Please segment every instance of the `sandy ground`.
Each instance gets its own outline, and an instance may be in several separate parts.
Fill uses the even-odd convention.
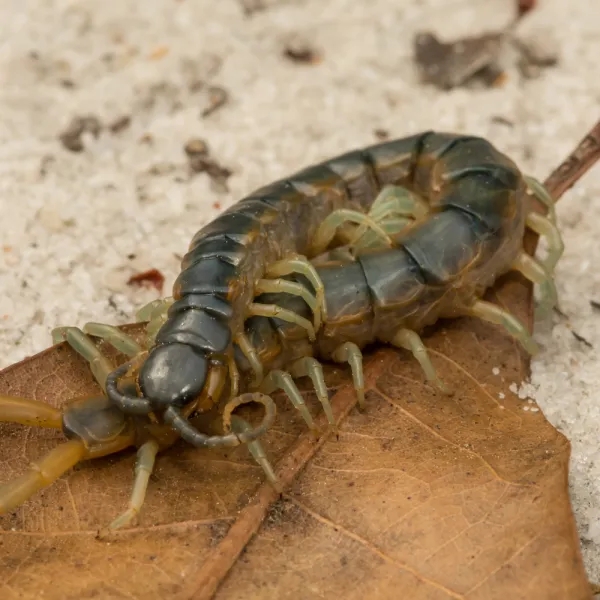
[[[131,274],[155,267],[167,275],[167,291],[177,272],[179,259],[194,231],[246,192],[312,162],[375,141],[375,130],[386,130],[393,138],[429,128],[484,135],[508,153],[526,170],[542,179],[560,162],[598,118],[600,102],[599,3],[540,0],[540,8],[521,23],[520,32],[541,40],[559,54],[559,65],[525,81],[507,56],[508,80],[500,89],[455,90],[447,94],[419,84],[411,57],[413,35],[428,28],[446,38],[478,33],[511,20],[512,3],[507,0],[372,0],[366,4],[349,0],[265,2],[266,9],[247,16],[240,1],[169,0],[100,2],[5,0],[0,5],[0,200],[2,221],[0,268],[0,368],[48,347],[50,329],[61,324],[82,324],[91,319],[120,324],[131,320],[134,310],[156,296],[156,292],[126,285]],[[600,300],[600,244],[600,220],[590,217],[599,204],[600,166],[560,202],[558,213],[567,248],[556,279],[566,319],[556,315],[544,342],[546,349],[533,364],[531,390],[547,416],[572,441],[571,492],[590,578],[600,580],[600,453],[597,434],[600,417],[598,355],[600,344],[600,312],[590,307],[590,300]],[[205,139],[216,162],[233,172],[225,184],[205,173],[189,178],[184,143],[194,137]],[[75,116],[95,115],[104,126],[98,138],[83,136],[83,152],[69,152],[57,138]],[[308,44],[324,58],[318,65],[297,64],[282,55],[284,47]],[[227,90],[227,104],[204,118],[200,114],[210,105],[211,85]],[[132,120],[115,133],[107,127],[126,115]],[[589,345],[574,338],[572,330],[585,337]]]

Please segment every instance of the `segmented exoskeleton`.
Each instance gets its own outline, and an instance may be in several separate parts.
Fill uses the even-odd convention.
[[[180,435],[191,444],[205,447],[247,444],[274,484],[278,483],[257,440],[272,423],[275,408],[268,394],[282,388],[314,431],[313,421],[292,379],[310,375],[331,424],[335,426],[320,365],[314,357],[350,363],[361,406],[363,393],[361,348],[375,340],[411,350],[419,360],[430,382],[447,391],[436,375],[418,332],[439,318],[472,315],[502,325],[531,352],[536,348],[525,328],[507,312],[480,299],[485,289],[512,268],[539,284],[546,307],[556,301],[551,271],[563,251],[550,198],[536,181],[523,176],[513,162],[481,138],[427,133],[349,153],[254,192],[199,232],[193,240],[174,288],[174,298],[153,303],[138,315],[148,323],[148,350],[141,347],[117,328],[97,324],[57,330],[56,339],[64,338],[86,359],[121,416],[104,429],[104,438],[87,435],[61,421],[64,430],[80,444],[76,453],[52,462],[52,478],[25,476],[28,485],[7,484],[0,491],[0,506],[14,507],[80,459],[92,457],[96,446],[105,454],[133,444],[139,446],[139,461],[130,510],[112,525],[121,527],[139,510],[156,453]],[[195,412],[208,410],[217,403],[228,386],[231,400],[224,407],[224,421],[235,431],[212,437],[198,431],[186,419]],[[43,409],[35,403],[0,398],[0,419],[31,424],[46,417]],[[525,226],[547,237],[551,249],[544,264],[521,251]],[[114,370],[85,334],[101,336],[132,359]],[[239,404],[255,400],[265,405],[265,419],[255,430],[231,413]],[[549,219],[530,211],[528,186],[549,209]],[[96,419],[93,402],[85,418],[90,422]],[[95,411],[100,422],[107,408]],[[160,444],[155,437],[162,435],[169,443]],[[56,426],[58,417],[53,413],[50,426]]]
[[[234,382],[232,396],[236,393],[237,370],[232,351],[237,347],[254,367],[257,386],[263,374],[257,357],[244,332],[243,323],[252,316],[276,317],[298,323],[298,314],[253,301],[255,294],[279,291],[302,296],[314,312],[313,325],[306,320],[299,322],[313,339],[322,319],[327,320],[323,286],[308,259],[326,249],[343,223],[363,224],[379,236],[378,247],[394,244],[381,225],[365,214],[383,187],[390,184],[414,189],[417,195],[425,198],[434,212],[425,227],[434,228],[433,237],[420,236],[425,244],[438,242],[435,236],[446,232],[437,225],[448,222],[448,215],[455,214],[453,225],[467,231],[479,226],[487,254],[477,272],[496,275],[507,266],[501,247],[521,238],[525,224],[525,183],[515,164],[481,138],[428,133],[346,154],[304,170],[289,178],[260,189],[229,209],[195,236],[182,263],[182,271],[174,285],[173,300],[148,353],[137,357],[129,367],[139,369],[138,396],[120,394],[116,381],[130,368],[124,366],[108,376],[107,393],[126,413],[147,414],[156,411],[194,445],[207,445],[205,438],[180,415],[181,409],[212,387],[220,388],[229,374]],[[420,254],[428,255],[417,240],[411,254],[422,268],[428,284],[445,285],[444,265],[419,264]],[[281,277],[295,273],[308,277],[316,295],[300,289]],[[533,273],[531,261],[518,265],[526,276],[550,280],[543,271]],[[221,440],[211,439],[211,445],[237,443],[233,436],[227,435]],[[476,236],[460,232],[466,243],[475,244]],[[150,327],[150,335],[162,322],[160,313]],[[487,285],[494,277],[486,276],[478,286]],[[450,276],[455,278],[454,265],[448,265]],[[391,216],[383,214],[382,222]]]

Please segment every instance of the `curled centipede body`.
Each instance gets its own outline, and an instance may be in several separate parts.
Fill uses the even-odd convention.
[[[16,507],[80,460],[118,451],[133,444],[139,447],[134,490],[129,510],[112,524],[113,529],[127,524],[139,510],[157,452],[180,437],[198,447],[234,446],[245,442],[274,485],[278,483],[258,440],[272,424],[276,408],[268,394],[282,388],[314,431],[314,423],[294,383],[294,378],[310,376],[330,423],[335,426],[318,358],[350,363],[360,406],[363,402],[362,348],[377,341],[409,349],[420,362],[428,379],[445,392],[418,333],[441,317],[473,315],[503,326],[531,352],[536,349],[525,328],[512,315],[480,299],[484,291],[502,274],[514,268],[539,285],[546,308],[556,301],[551,272],[562,251],[550,197],[536,181],[523,175],[513,162],[482,138],[429,132],[339,156],[254,192],[195,234],[170,298],[153,303],[138,313],[140,320],[149,320],[145,348],[116,328],[100,324],[56,329],[55,340],[66,339],[89,363],[107,398],[78,400],[60,412],[30,400],[0,398],[0,420],[62,428],[71,440],[42,460],[34,470],[0,488],[0,513]],[[223,417],[233,431],[211,436],[196,429],[187,417],[213,408],[229,389]],[[527,226],[548,238],[550,251],[543,263],[522,252],[523,232]],[[100,336],[132,359],[115,370],[86,335]],[[232,412],[240,403],[259,402],[266,408],[264,420],[255,430]],[[531,192],[549,207],[548,219],[530,211]]]
[[[376,342],[388,344],[411,351],[431,384],[444,393],[451,391],[437,375],[419,333],[439,319],[472,316],[501,326],[531,354],[538,350],[526,327],[507,311],[481,298],[499,276],[512,270],[517,271],[539,286],[541,311],[546,312],[557,302],[552,272],[564,249],[555,221],[551,198],[535,180],[522,175],[515,164],[480,138],[460,139],[440,136],[425,141],[423,154],[430,159],[416,169],[411,180],[402,181],[405,187],[388,186],[374,202],[371,215],[392,237],[394,246],[387,248],[376,238],[361,248],[361,235],[351,248],[339,247],[312,260],[324,289],[328,317],[312,341],[303,322],[310,318],[310,308],[299,294],[266,294],[256,298],[255,302],[275,306],[282,312],[295,315],[297,319],[255,316],[246,321],[245,334],[260,363],[261,392],[270,393],[277,388],[283,389],[303,414],[309,428],[314,426],[290,377],[310,376],[332,426],[335,426],[326,394],[321,369],[315,358],[350,363],[359,403],[363,403],[362,361],[361,348]],[[546,260],[540,261],[523,252],[523,237],[526,226],[543,235],[549,241]],[[247,378],[255,377],[257,366],[238,351],[236,363]],[[549,207],[548,218],[532,211],[531,196],[536,197]],[[308,290],[309,282],[296,273],[292,278]]]

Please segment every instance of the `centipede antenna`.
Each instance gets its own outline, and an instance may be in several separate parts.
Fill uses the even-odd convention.
[[[265,394],[258,392],[249,392],[236,397],[229,401],[224,408],[223,413],[223,423],[225,430],[231,429],[231,421],[233,417],[233,411],[238,407],[244,404],[255,403],[261,404],[264,408],[265,412],[263,419],[259,426],[254,429],[246,429],[241,433],[238,432],[238,437],[241,443],[249,443],[263,436],[273,424],[276,414],[276,406],[272,398]]]
[[[126,374],[131,366],[131,361],[122,365],[110,373],[106,380],[106,393],[109,399],[121,409],[125,414],[145,415],[149,414],[153,409],[151,403],[147,398],[143,398],[126,394],[122,392],[118,389],[118,380]]]
[[[201,448],[232,447],[239,445],[241,443],[236,434],[232,433],[224,435],[214,436],[209,436],[198,431],[181,413],[179,409],[173,406],[169,406],[164,413],[164,421],[168,424],[187,442],[196,447]]]

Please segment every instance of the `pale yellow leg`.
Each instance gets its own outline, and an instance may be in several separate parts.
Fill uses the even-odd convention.
[[[254,372],[255,376],[253,386],[257,386],[262,382],[264,374],[263,366],[259,358],[258,353],[245,334],[240,334],[236,337],[235,341],[249,363]]]
[[[0,422],[8,422],[22,424],[20,425],[35,426],[45,428],[62,429],[62,412],[59,410],[45,403],[33,400],[22,398],[6,396],[0,396]]]
[[[495,305],[485,301],[477,300],[465,314],[471,316],[476,317],[484,321],[500,325],[512,336],[519,341],[526,351],[531,355],[535,355],[539,350],[537,343],[532,338],[524,325],[512,315],[506,311]]]
[[[173,304],[174,300],[173,298],[167,298],[159,301],[155,304],[152,310],[148,311],[148,323],[146,327],[147,345],[150,346],[154,343],[157,333],[167,320],[169,308]],[[138,312],[137,316],[144,312],[144,307]]]
[[[316,337],[315,330],[311,322],[295,313],[291,311],[276,305],[270,305],[255,303],[253,303],[248,306],[248,316],[260,316],[264,317],[277,318],[287,322],[295,323],[306,330],[308,337],[310,341],[315,341]]]
[[[136,312],[136,322],[142,322],[151,321],[157,314],[161,314],[174,303],[174,297],[167,297],[155,300],[154,300],[143,306]]]
[[[306,277],[313,287],[316,295],[317,303],[321,308],[321,321],[327,322],[327,309],[324,294],[324,287],[320,277],[316,269],[307,258],[299,255],[295,255],[276,262],[267,267],[265,276],[270,278],[281,277],[294,273],[298,273]]]
[[[312,310],[314,317],[314,329],[319,330],[321,323],[321,308],[317,301],[316,296],[309,292],[304,286],[299,283],[281,279],[262,279],[257,282],[255,290],[256,295],[264,293],[285,293],[301,297]]]
[[[320,225],[313,238],[311,245],[311,255],[318,255],[325,251],[330,243],[334,238],[339,227],[345,223],[354,223],[360,225],[365,225],[381,239],[381,244],[389,248],[392,244],[392,240],[381,226],[368,215],[351,209],[341,209],[331,212]]]
[[[540,298],[539,307],[539,312],[542,317],[546,316],[553,308],[558,306],[558,298],[554,280],[552,276],[543,265],[526,253],[522,252],[515,261],[513,268],[521,273],[527,279],[539,285]]]
[[[269,482],[278,493],[282,493],[282,486],[270,462],[262,445],[258,439],[248,442],[247,446],[253,457],[258,464],[263,470]],[[231,415],[231,427],[234,433],[241,434],[251,432],[252,428],[250,424],[242,418],[237,415]]]
[[[406,188],[399,186],[389,185],[383,188],[373,203],[369,212],[370,217],[379,222],[391,215],[398,216],[410,217],[414,219],[422,218],[428,214],[429,210],[428,204]]]
[[[55,342],[61,341],[65,341],[81,356],[89,363],[93,376],[101,387],[105,392],[106,380],[109,374],[113,371],[114,367],[110,362],[100,351],[90,337],[77,327],[61,327],[53,330],[52,335]]]
[[[397,347],[406,349],[412,353],[414,357],[419,363],[425,374],[427,380],[444,394],[452,394],[449,389],[438,376],[428,354],[427,350],[420,337],[416,332],[408,329],[400,329],[391,340],[391,344]]]
[[[306,357],[296,360],[290,367],[290,372],[293,378],[305,377],[306,376],[310,377],[315,389],[317,396],[323,407],[329,423],[331,427],[337,435],[337,425],[335,420],[330,402],[321,364],[315,359],[311,357]]]
[[[317,428],[300,392],[294,382],[291,375],[285,371],[277,370],[272,370],[265,378],[259,389],[265,394],[270,394],[280,388],[288,397],[296,409],[298,409],[310,430],[317,438],[319,433]]]
[[[426,202],[421,199],[404,187],[391,185],[383,188],[373,203],[368,214],[371,219],[380,226],[391,237],[396,236],[415,220],[424,216],[430,211]],[[351,244],[355,254],[362,249],[381,246],[381,238],[368,229],[367,225],[361,225],[358,229],[357,234]]]
[[[240,377],[238,369],[234,357],[233,352],[230,352],[228,359],[228,368],[230,384],[230,399],[231,399],[237,396],[239,392],[239,387]],[[259,360],[260,367],[262,370],[262,365]],[[254,353],[257,357],[256,351]],[[262,380],[262,374],[261,377]]]
[[[332,358],[335,362],[342,363],[346,362],[350,365],[352,374],[354,387],[357,393],[358,403],[361,410],[365,408],[364,387],[364,378],[362,362],[362,353],[356,344],[350,342],[346,342],[338,347],[332,354]]]
[[[90,322],[83,326],[83,332],[89,335],[97,337],[104,340],[120,352],[131,358],[143,351],[143,348],[130,336],[117,327],[105,324]]]
[[[158,443],[154,440],[148,440],[138,449],[136,461],[133,487],[132,492],[127,510],[114,520],[105,530],[100,533],[100,538],[110,532],[115,531],[129,524],[139,514],[144,502],[150,477],[154,468],[155,460],[160,448]]]
[[[554,224],[556,224],[556,218],[555,201],[543,185],[538,180],[531,176],[524,176],[524,179],[529,189],[530,193],[536,197],[547,209],[547,215],[549,220]]]
[[[13,510],[26,501],[30,499],[33,495],[51,484],[84,458],[86,450],[82,442],[77,440],[71,440],[58,446],[52,450],[43,458],[33,463],[27,472],[13,480],[0,485],[0,514],[4,514]]]
[[[528,227],[538,234],[546,239],[548,244],[548,255],[546,259],[540,263],[546,268],[548,273],[553,273],[557,263],[561,257],[564,251],[564,245],[561,234],[555,224],[547,218],[535,213],[530,213],[527,217],[526,223]]]

